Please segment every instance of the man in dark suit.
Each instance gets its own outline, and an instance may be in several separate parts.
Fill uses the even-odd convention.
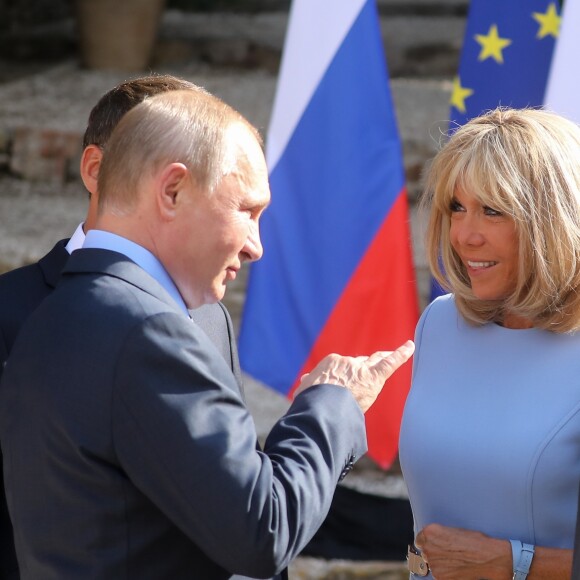
[[[105,149],[98,177],[99,205],[95,229],[88,233],[83,248],[70,257],[57,289],[39,306],[22,328],[7,365],[0,389],[0,438],[3,444],[6,487],[23,579],[53,578],[224,579],[236,574],[265,578],[279,575],[313,535],[327,513],[336,484],[367,448],[363,413],[371,406],[386,380],[413,352],[412,342],[394,352],[354,358],[330,355],[305,377],[287,414],[273,428],[262,451],[257,449],[256,432],[232,372],[209,339],[188,316],[188,310],[219,301],[244,262],[261,258],[258,221],[270,198],[266,166],[257,131],[237,112],[203,91],[171,91],[143,101],[122,118]]]
[[[86,232],[94,227],[98,201],[97,180],[103,149],[120,118],[129,110],[146,98],[170,90],[198,88],[193,83],[168,75],[155,75],[136,79],[120,84],[104,95],[91,111],[83,140],[83,152],[81,160],[81,176],[89,193],[89,206],[86,218],[70,239],[59,241],[48,254],[34,264],[17,269],[0,276],[0,379],[3,368],[21,327],[30,314],[55,287],[70,254],[82,246]],[[228,363],[241,388],[241,375],[233,327],[230,316],[222,302],[203,306],[191,313],[192,318],[214,343]],[[8,515],[3,485],[2,464],[0,459],[0,580],[17,580],[18,571],[11,524]]]

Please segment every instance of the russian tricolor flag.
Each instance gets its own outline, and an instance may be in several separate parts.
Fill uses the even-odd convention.
[[[376,350],[391,350],[413,336],[418,314],[416,285],[412,259],[408,211],[400,141],[395,120],[375,0],[293,0],[267,145],[272,203],[262,219],[261,232],[265,250],[263,259],[251,267],[240,337],[240,355],[243,371],[279,392],[290,396],[303,373],[308,372],[326,354],[366,355]],[[411,365],[404,365],[388,382],[386,388],[366,416],[370,455],[381,467],[388,467],[396,455],[400,420],[410,381]]]

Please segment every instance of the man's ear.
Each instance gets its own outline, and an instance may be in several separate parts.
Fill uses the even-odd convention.
[[[184,164],[175,162],[168,165],[163,169],[159,175],[157,182],[157,201],[160,214],[165,220],[172,220],[179,204],[182,203],[186,188],[189,184],[189,172],[187,168]]]
[[[96,145],[88,145],[84,150],[81,157],[80,168],[81,177],[86,188],[92,196],[97,193],[97,183],[100,166],[103,154],[102,150]]]

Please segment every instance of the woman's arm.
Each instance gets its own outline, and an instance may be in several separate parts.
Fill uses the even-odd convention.
[[[433,524],[429,524],[418,534],[415,542],[429,566],[434,577],[438,580],[509,580],[513,579],[512,562],[512,553],[509,541],[496,539],[479,532]],[[526,580],[571,580],[572,550],[542,547],[535,547],[535,554]]]

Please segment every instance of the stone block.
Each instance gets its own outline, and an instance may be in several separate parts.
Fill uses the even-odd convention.
[[[31,181],[46,181],[54,183],[65,183],[69,167],[78,158],[82,143],[82,136],[75,132],[60,131],[56,129],[21,127],[14,130],[12,148],[12,154],[10,160],[10,170],[24,179]]]

